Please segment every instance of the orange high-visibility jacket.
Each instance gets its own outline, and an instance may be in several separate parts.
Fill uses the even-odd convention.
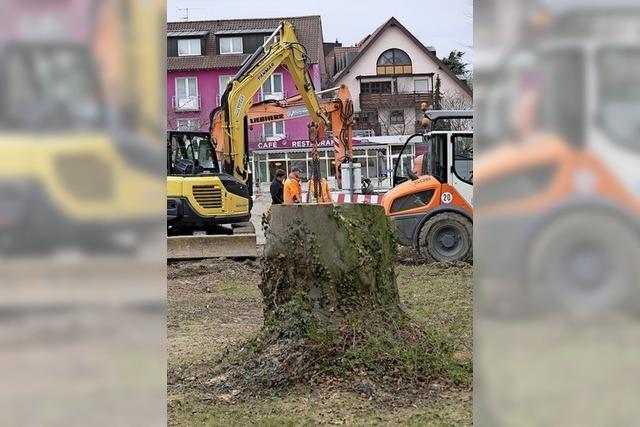
[[[332,203],[331,195],[328,183],[326,179],[321,179],[320,184],[319,195],[317,203]],[[308,199],[309,203],[316,203],[315,194],[315,182],[313,179],[308,181]]]
[[[287,178],[284,183],[284,204],[293,204],[302,202],[302,191],[300,181],[296,179]]]

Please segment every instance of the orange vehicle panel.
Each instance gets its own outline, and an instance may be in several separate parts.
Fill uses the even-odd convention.
[[[392,217],[402,215],[426,213],[442,205],[448,205],[454,208],[465,211],[471,217],[474,210],[465,200],[454,187],[449,184],[442,184],[431,176],[425,175],[413,181],[407,181],[397,186],[386,193],[382,200],[382,204],[385,209],[386,215]],[[412,209],[391,213],[391,207],[394,201],[402,197],[430,190],[434,190],[434,194],[429,203],[423,206]],[[442,197],[443,193],[451,193],[453,199],[448,203],[443,202]]]
[[[598,158],[587,152],[573,149],[551,135],[538,135],[523,146],[505,148],[500,150],[489,158],[479,159],[477,166],[476,184],[480,186],[483,195],[492,190],[484,186],[491,186],[493,180],[509,179],[512,175],[539,167],[549,166],[553,172],[548,184],[538,192],[527,197],[512,197],[500,203],[477,207],[483,215],[512,215],[537,212],[581,194],[594,195],[604,200],[609,200],[635,211],[640,210],[635,200],[610,171],[602,165]]]

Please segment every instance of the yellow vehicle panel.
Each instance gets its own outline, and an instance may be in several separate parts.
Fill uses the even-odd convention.
[[[116,221],[144,219],[160,216],[164,208],[161,193],[160,177],[137,169],[124,159],[108,136],[94,133],[90,134],[78,134],[43,135],[33,134],[3,134],[0,138],[0,183],[28,182],[38,184],[50,201],[62,214],[71,219],[81,221]]]
[[[249,211],[249,200],[227,191],[219,177],[213,175],[209,176],[197,176],[191,177],[167,176],[167,197],[179,197],[187,199],[194,211],[201,217],[227,215],[240,215]]]

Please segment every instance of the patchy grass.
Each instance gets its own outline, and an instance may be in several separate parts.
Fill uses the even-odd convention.
[[[382,408],[374,401],[363,399],[354,393],[330,392],[322,395],[306,393],[300,390],[293,390],[289,395],[230,405],[224,404],[211,404],[193,395],[170,396],[168,406],[170,417],[169,426],[262,426],[266,427],[334,425],[367,426],[458,426],[471,425],[470,413],[471,405],[468,394],[458,394],[432,400],[417,402],[413,405],[394,408]]]
[[[398,275],[398,284],[403,308],[411,317],[424,325],[427,330],[436,331],[448,341],[455,342],[459,350],[471,352],[473,340],[473,289],[471,277],[471,267],[427,266],[401,266],[396,268]]]
[[[402,396],[380,399],[378,395],[371,396],[351,384],[341,384],[339,380],[316,384],[312,387],[300,385],[282,393],[235,403],[232,395],[228,396],[229,403],[208,396],[196,385],[207,377],[212,361],[224,355],[224,349],[239,345],[255,334],[262,325],[262,307],[259,289],[259,267],[257,263],[239,263],[213,260],[199,263],[182,263],[169,266],[169,282],[168,336],[169,346],[168,386],[169,397],[168,406],[170,425],[246,426],[351,425],[358,426],[385,425],[471,425],[472,404],[471,399],[472,295],[470,268],[462,267],[401,265],[397,267],[399,289],[403,308],[427,333],[455,348],[456,359],[443,368],[458,371],[459,386],[452,387],[445,382],[434,382],[414,391],[403,391]]]

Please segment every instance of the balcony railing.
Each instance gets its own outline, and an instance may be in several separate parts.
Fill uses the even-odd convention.
[[[174,96],[172,99],[173,108],[175,112],[201,111],[201,96],[196,96],[180,97]]]
[[[433,97],[432,92],[400,92],[398,93],[367,94],[361,93],[360,96],[360,108],[364,110],[376,110],[380,108],[401,107],[418,107],[420,103],[425,102],[432,103]]]

